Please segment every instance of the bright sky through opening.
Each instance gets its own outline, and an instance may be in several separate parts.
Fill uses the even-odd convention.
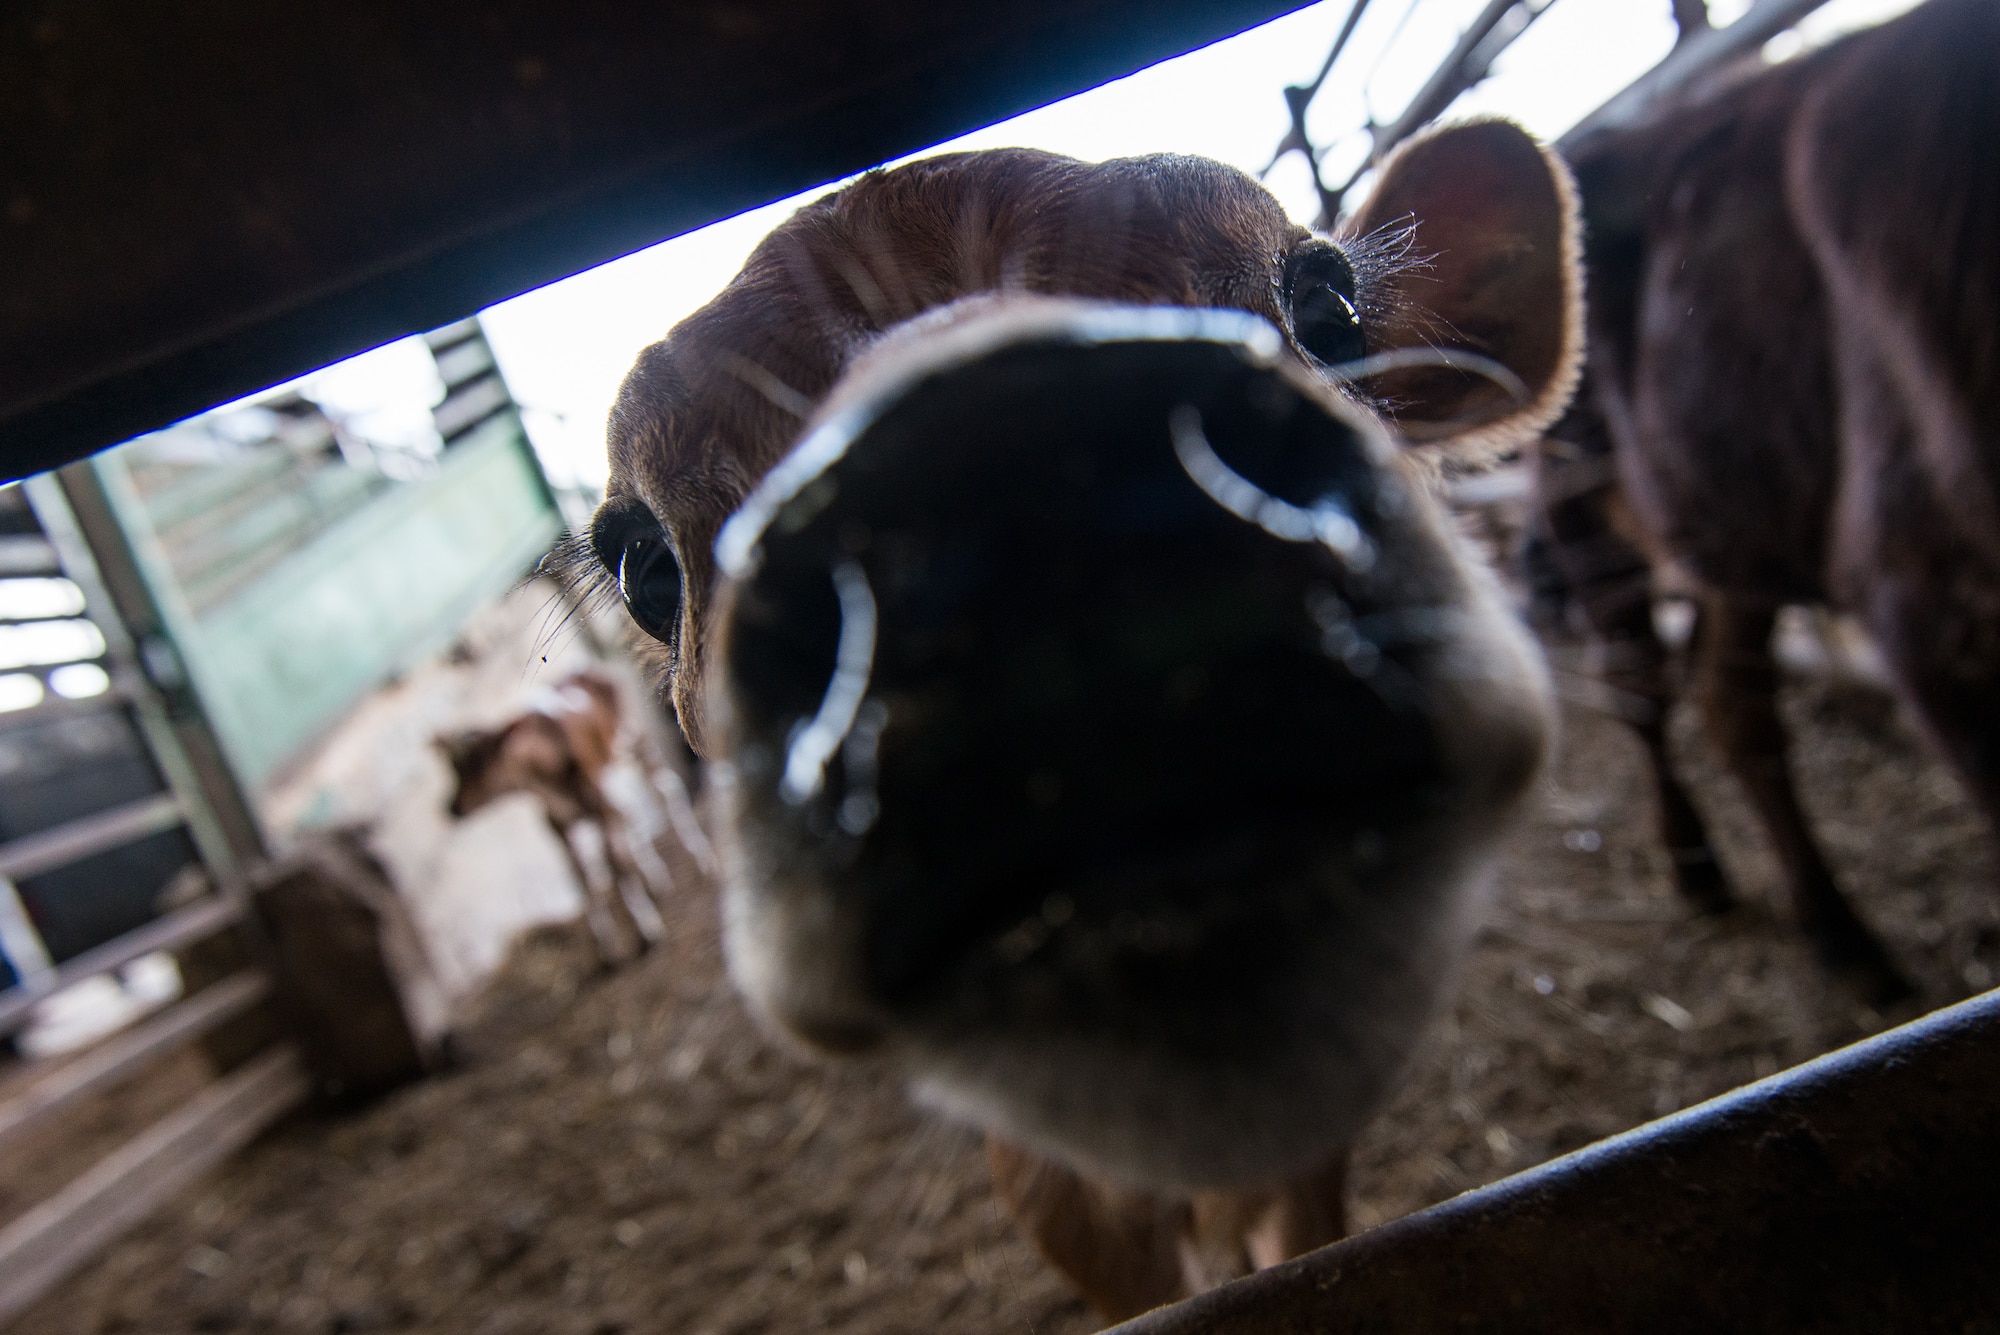
[[[703,228],[489,308],[480,315],[546,469],[556,485],[600,488],[605,477],[604,422],[619,383],[636,354],[721,290],[762,235],[828,186]],[[1281,88],[1313,77],[1352,1],[1326,0],[1255,30],[920,153],[1005,146],[1037,147],[1091,160],[1153,152],[1193,152],[1259,172],[1288,127]],[[1558,0],[1497,60],[1491,78],[1456,102],[1448,117],[1506,114],[1548,140],[1556,137],[1664,57],[1675,39],[1669,0]],[[1366,156],[1366,122],[1392,120],[1433,72],[1485,0],[1374,0],[1313,106],[1308,127],[1327,155],[1325,178],[1338,183]],[[1811,44],[1908,10],[1916,0],[1836,0],[1766,48],[1767,58],[1784,58]],[[423,349],[407,339],[311,377],[307,384],[338,374],[344,394],[352,397],[378,363],[385,382],[400,378]],[[1292,154],[1266,181],[1295,217],[1309,222],[1318,208],[1304,161]],[[1741,14],[1749,0],[1709,0],[1714,23],[1726,25]]]

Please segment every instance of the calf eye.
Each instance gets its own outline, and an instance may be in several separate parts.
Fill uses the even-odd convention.
[[[1285,296],[1295,338],[1300,347],[1318,362],[1331,366],[1359,360],[1366,354],[1365,340],[1357,312],[1355,274],[1344,253],[1326,242],[1310,241],[1293,253],[1286,263]]]
[[[621,599],[634,622],[648,634],[664,643],[670,639],[678,623],[682,591],[681,571],[662,527],[648,509],[635,501],[615,502],[593,520],[591,541],[597,557],[616,582]]]

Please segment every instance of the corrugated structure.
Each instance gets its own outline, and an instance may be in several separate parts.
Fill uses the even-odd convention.
[[[175,651],[172,671],[185,673],[242,784],[254,788],[308,744],[374,685],[449,641],[472,611],[520,579],[560,532],[560,521],[515,407],[475,320],[427,336],[439,368],[443,399],[431,410],[437,433],[427,448],[379,448],[294,393],[230,409],[137,440],[66,471],[66,479],[99,494],[125,535]]]

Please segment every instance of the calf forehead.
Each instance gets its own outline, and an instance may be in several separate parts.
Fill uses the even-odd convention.
[[[1148,295],[1187,302],[1213,293],[1218,279],[1241,267],[1241,255],[1279,250],[1296,230],[1267,191],[1237,170],[1196,156],[1160,155],[1087,163],[1037,151],[1017,149],[947,155],[870,175],[804,210],[771,235],[751,261],[751,269],[774,257],[808,294],[842,305],[852,300],[867,318],[897,320],[968,291],[1012,288],[1111,298]],[[852,280],[851,261],[874,264],[878,292]]]
[[[1152,304],[1238,307],[1279,319],[1277,284],[1285,251],[1306,235],[1260,185],[1232,167],[1198,158],[1167,154],[1090,164],[1030,149],[949,155],[874,174],[802,210],[766,238],[722,294],[641,355],[621,391],[608,432],[613,492],[641,495],[673,522],[676,511],[734,502],[776,459],[798,430],[800,409],[823,398],[855,355],[900,322],[970,294],[1012,290]]]

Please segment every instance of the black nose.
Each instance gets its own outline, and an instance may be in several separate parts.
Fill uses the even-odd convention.
[[[724,536],[718,553],[737,570],[725,672],[745,831],[774,873],[824,880],[861,913],[869,988],[892,1009],[1039,951],[1050,937],[1086,927],[1099,949],[1170,955],[1254,903],[1297,892],[1309,867],[1395,816],[1438,771],[1437,749],[1415,689],[1423,638],[1379,634],[1382,608],[1411,601],[1408,566],[1391,560],[1408,499],[1369,426],[1281,358],[1273,330],[1236,314],[1130,311],[1123,325],[1046,329],[928,371],[811,437]]]

